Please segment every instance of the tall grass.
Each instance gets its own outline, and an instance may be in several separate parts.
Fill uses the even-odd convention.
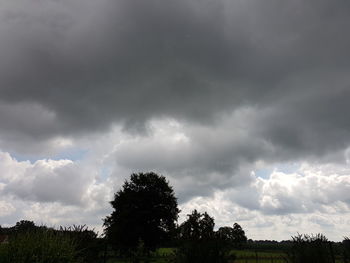
[[[68,237],[75,242],[75,247],[77,252],[77,256],[82,259],[83,263],[97,263],[101,261],[100,255],[103,251],[105,247],[104,240],[97,238],[97,233],[94,232],[94,230],[90,230],[86,225],[74,225],[69,227],[62,227],[56,232],[58,232]]]
[[[9,243],[0,246],[0,262],[3,263],[76,263],[80,262],[76,258],[76,245],[74,240],[67,236],[49,229],[38,229],[38,230],[19,233],[11,237]]]

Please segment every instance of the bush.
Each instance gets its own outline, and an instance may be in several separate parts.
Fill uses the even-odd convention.
[[[49,229],[41,229],[39,230],[23,232],[10,237],[9,243],[1,245],[0,250],[0,262],[3,263],[77,263],[76,254],[76,245],[73,239],[72,239],[67,236]]]
[[[100,259],[100,253],[104,248],[103,240],[97,238],[97,233],[94,232],[94,230],[89,230],[86,225],[74,225],[70,227],[61,227],[57,232],[60,234],[65,236],[70,239],[74,241],[77,256],[85,263],[97,263]]]
[[[300,234],[292,238],[292,245],[291,249],[288,253],[288,262],[295,263],[334,263],[334,256],[331,244],[324,235],[320,234],[312,235],[300,235]]]

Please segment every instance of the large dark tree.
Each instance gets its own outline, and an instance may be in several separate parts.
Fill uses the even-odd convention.
[[[114,199],[111,203],[114,210],[111,215],[104,220],[105,234],[110,244],[119,250],[124,252],[130,250],[135,249],[141,241],[147,250],[153,250],[162,242],[168,239],[175,231],[179,210],[177,205],[177,201],[172,188],[167,181],[164,176],[160,176],[152,172],[149,173],[144,173],[132,174],[129,181],[125,181],[122,189],[115,194]]]

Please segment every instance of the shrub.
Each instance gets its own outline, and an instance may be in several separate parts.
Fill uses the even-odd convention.
[[[100,251],[102,251],[104,247],[102,240],[97,238],[97,233],[94,232],[94,230],[90,230],[86,225],[75,225],[68,227],[61,227],[57,232],[60,234],[65,236],[70,239],[74,241],[77,256],[85,263],[95,263],[99,261],[100,257]]]
[[[332,249],[331,244],[324,235],[320,234],[312,235],[303,235],[299,234],[296,236],[292,237],[292,245],[291,249],[288,253],[288,262],[295,263],[334,263],[334,257]]]

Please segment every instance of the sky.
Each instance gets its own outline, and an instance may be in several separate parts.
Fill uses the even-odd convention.
[[[0,226],[10,226],[23,219],[51,226],[85,224],[101,232],[103,219],[112,212],[109,202],[131,173],[153,171],[165,176],[174,188],[181,211],[180,222],[194,209],[207,212],[215,218],[216,228],[240,223],[249,238],[284,240],[298,233],[324,233],[330,240],[339,240],[349,235],[350,209],[350,111],[350,2],[345,0],[282,1],[278,0],[63,0],[0,0]]]

